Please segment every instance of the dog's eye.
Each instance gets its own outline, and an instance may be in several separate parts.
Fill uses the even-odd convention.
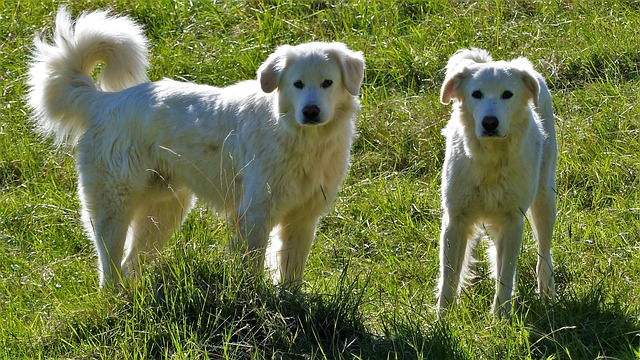
[[[327,88],[331,86],[333,83],[333,81],[331,80],[324,80],[322,84],[322,85],[323,88]]]
[[[295,82],[294,85],[296,88],[301,89],[305,86],[304,85],[302,81],[299,80]]]
[[[513,93],[509,91],[504,91],[502,94],[501,98],[504,99],[510,99],[513,95]]]
[[[472,92],[472,97],[476,99],[482,99],[483,95],[481,91],[477,90]]]

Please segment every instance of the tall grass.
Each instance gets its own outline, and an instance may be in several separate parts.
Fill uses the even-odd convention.
[[[342,41],[365,54],[367,66],[351,168],[332,211],[322,221],[309,260],[303,292],[291,294],[245,272],[221,250],[231,234],[223,222],[201,206],[193,212],[158,262],[147,266],[139,282],[119,294],[97,291],[96,261],[91,244],[81,231],[72,150],[53,148],[51,142],[33,134],[24,102],[26,66],[34,33],[50,34],[58,2],[25,0],[0,3],[0,84],[0,355],[9,358],[307,358],[403,359],[550,358],[640,358],[640,228],[639,43],[640,13],[637,1],[550,2],[533,0],[472,2],[464,1],[245,1],[65,1],[74,14],[87,10],[109,8],[143,23],[151,45],[151,79],[168,77],[219,86],[254,77],[257,67],[277,45],[315,40]],[[433,309],[438,266],[438,239],[440,222],[439,180],[445,144],[440,133],[450,109],[438,102],[445,61],[456,49],[472,46],[488,49],[496,59],[527,56],[547,79],[554,99],[560,156],[558,168],[558,220],[553,243],[558,301],[546,306],[535,292],[535,244],[527,227],[518,269],[514,316],[508,321],[491,318],[489,309],[494,290],[484,261],[479,264],[477,277],[445,320],[437,321]]]

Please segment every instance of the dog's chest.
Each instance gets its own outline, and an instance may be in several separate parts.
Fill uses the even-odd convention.
[[[507,210],[520,208],[524,207],[523,212],[529,206],[535,188],[534,183],[535,174],[532,173],[531,167],[521,163],[504,159],[503,161],[499,161],[491,166],[476,164],[475,169],[470,169],[469,175],[472,180],[472,196],[474,200],[472,202],[488,210]]]
[[[334,193],[342,180],[346,171],[348,160],[348,154],[346,151],[324,146],[310,151],[300,153],[299,156],[292,158],[292,166],[287,167],[289,174],[284,179],[283,189],[289,196],[297,198],[306,198],[310,196],[320,196],[332,198]]]

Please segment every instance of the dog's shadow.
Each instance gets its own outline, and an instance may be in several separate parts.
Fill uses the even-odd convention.
[[[566,289],[558,295],[556,302],[550,305],[538,300],[527,304],[520,303],[517,310],[522,314],[525,325],[529,330],[530,352],[534,358],[547,358],[557,356],[578,359],[609,358],[637,358],[637,350],[640,346],[640,324],[637,311],[620,302],[625,298],[614,289],[608,289],[601,283],[595,283],[590,286],[579,289]]]
[[[307,358],[352,359],[470,359],[478,348],[469,344],[462,332],[470,326],[437,320],[429,310],[418,309],[415,316],[408,317],[391,309],[381,312],[384,319],[370,319],[371,308],[379,306],[365,294],[369,286],[368,274],[352,274],[353,268],[344,267],[336,285],[325,288],[329,293],[293,291],[253,277],[239,262],[221,261],[199,255],[184,254],[185,261],[169,260],[153,266],[141,282],[117,296],[119,300],[111,306],[102,302],[90,303],[83,311],[61,314],[50,333],[35,346],[44,353],[51,349],[64,349],[72,354],[75,349],[95,349],[97,355],[120,344],[131,344],[154,358],[177,351],[176,344],[196,343],[209,357],[302,359]],[[581,288],[581,293],[560,287],[557,301],[552,305],[545,304],[532,290],[530,294],[521,289],[535,289],[533,276],[522,276],[518,286],[519,292],[514,304],[514,315],[522,325],[502,324],[506,326],[524,326],[528,334],[528,353],[530,358],[560,358],[589,359],[600,357],[633,358],[640,345],[640,324],[636,315],[617,299],[615,291],[598,284]],[[487,317],[488,298],[480,297],[485,304],[467,313],[472,318]],[[476,288],[474,292],[493,294],[488,285],[485,291]],[[169,330],[176,327],[185,331],[178,334]],[[147,340],[141,341],[138,334],[147,334]],[[107,311],[95,311],[94,307],[111,309]],[[373,330],[370,323],[378,324]],[[114,332],[123,336],[113,337]]]
[[[117,358],[130,353],[148,354],[148,358],[161,358],[184,350],[190,344],[198,348],[197,353],[209,358],[260,359],[468,359],[460,342],[445,322],[426,325],[420,320],[385,318],[380,328],[372,330],[364,308],[372,306],[365,294],[369,284],[368,274],[355,274],[345,265],[336,283],[324,289],[325,293],[291,289],[285,286],[275,286],[268,280],[244,269],[241,261],[221,261],[196,255],[194,251],[186,249],[184,254],[175,257],[190,260],[160,259],[146,267],[143,276],[115,293],[103,291],[96,294],[96,301],[81,305],[82,309],[56,314],[52,319],[52,325],[34,346],[34,354],[54,351],[70,355],[82,348],[83,356],[92,355],[103,358]]]

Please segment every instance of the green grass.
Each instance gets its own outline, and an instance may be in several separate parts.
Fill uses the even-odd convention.
[[[151,79],[167,77],[220,86],[253,77],[258,66],[277,45],[315,40],[340,40],[365,54],[367,66],[352,166],[333,209],[322,221],[309,261],[303,293],[291,294],[245,272],[224,255],[223,246],[231,234],[223,222],[201,207],[193,211],[158,263],[147,267],[141,280],[126,292],[113,294],[97,291],[96,261],[92,246],[81,231],[72,150],[54,150],[50,141],[41,139],[32,132],[24,102],[26,64],[33,35],[42,30],[50,34],[58,2],[4,1],[0,6],[0,91],[0,358],[203,358],[508,359],[640,358],[640,45],[640,6],[637,1],[413,1],[219,1],[69,1],[68,6],[75,15],[84,10],[108,8],[131,16],[144,25],[151,44]],[[494,290],[484,261],[479,264],[479,275],[446,320],[437,322],[434,311],[440,217],[439,180],[445,145],[440,132],[451,109],[438,101],[445,60],[458,48],[471,46],[487,48],[496,59],[527,56],[547,79],[554,97],[560,157],[558,167],[558,218],[554,240],[558,301],[546,307],[535,292],[535,244],[527,227],[518,273],[514,315],[509,321],[493,319],[488,313]]]

